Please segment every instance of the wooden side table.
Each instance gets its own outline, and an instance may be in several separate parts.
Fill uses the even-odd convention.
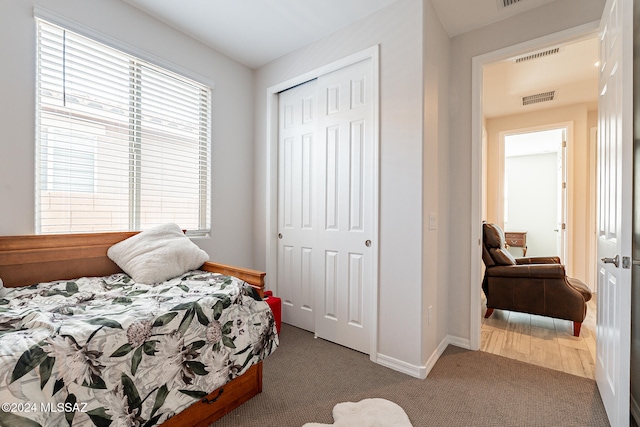
[[[523,256],[526,256],[527,248],[526,239],[527,231],[519,231],[517,232],[505,232],[505,236],[506,244],[510,247],[515,247],[522,248],[523,252]]]

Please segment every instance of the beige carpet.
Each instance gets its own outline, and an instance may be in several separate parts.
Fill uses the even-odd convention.
[[[333,424],[332,409],[337,403],[372,398],[388,399],[403,408],[414,427],[445,426],[503,427],[508,426],[518,427],[610,426],[594,381],[482,352],[474,352],[450,346],[444,352],[426,380],[420,380],[371,363],[368,356],[319,339],[314,339],[312,334],[287,325],[283,325],[280,348],[264,362],[264,392],[212,425],[214,427],[299,427],[310,422]]]

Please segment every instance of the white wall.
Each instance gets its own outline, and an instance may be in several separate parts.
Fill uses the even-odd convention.
[[[470,268],[471,240],[471,181],[481,177],[471,177],[472,131],[472,58],[477,56],[600,19],[604,6],[605,0],[557,0],[553,2],[510,18],[455,37],[451,41],[451,76],[449,137],[450,143],[450,173],[451,187],[455,192],[451,199],[451,224],[449,236],[451,242],[457,242],[450,249],[450,264],[449,269],[450,301],[449,334],[465,339],[470,338],[470,299],[471,273]]]
[[[217,261],[251,267],[253,263],[252,242],[253,172],[253,79],[251,70],[156,20],[123,2],[112,0],[21,0],[17,1],[0,1],[0,52],[2,59],[0,70],[0,162],[0,235],[32,234],[34,230],[34,155],[35,137],[34,122],[35,100],[35,22],[33,16],[33,5],[38,5],[60,16],[197,74],[215,83],[212,102],[212,237],[197,239],[197,243]]]
[[[444,312],[446,303],[437,292],[437,279],[447,280],[438,271],[437,258],[423,260],[424,239],[429,239],[431,248],[438,243],[438,233],[423,234],[423,209],[440,210],[445,217],[447,208],[440,205],[437,181],[441,173],[437,160],[447,156],[437,150],[446,144],[446,107],[440,109],[438,104],[447,94],[448,40],[438,20],[432,17],[431,3],[424,5],[429,8],[428,29],[423,33],[423,0],[402,0],[386,8],[308,46],[261,67],[255,74],[256,104],[255,143],[256,172],[255,227],[255,257],[257,268],[266,268],[266,197],[264,191],[267,174],[267,130],[266,109],[268,88],[375,45],[380,45],[380,134],[379,289],[378,354],[389,360],[395,360],[409,369],[420,369],[434,349],[435,336],[423,347],[423,305],[427,303]],[[423,73],[424,35],[431,39],[426,43],[434,47],[428,58],[443,61]],[[434,178],[425,191],[424,180],[428,168],[424,166],[425,152],[422,144],[429,146],[429,172]],[[442,331],[447,330],[446,321],[434,311],[432,324]],[[427,74],[431,80],[428,91],[422,81]],[[427,116],[431,125],[428,132],[423,128]],[[427,276],[423,277],[423,269],[431,269]],[[426,91],[431,95],[426,102]]]
[[[447,267],[449,260],[450,194],[448,165],[450,156],[449,147],[449,106],[450,40],[443,28],[430,1],[426,0],[424,4],[424,56],[423,61],[424,87],[423,184],[423,293],[422,297],[423,313],[422,323],[423,331],[423,358],[431,358],[435,349],[448,336],[449,296],[449,280]],[[430,213],[436,213],[436,229],[429,228],[429,217]],[[432,307],[432,317],[430,325],[428,309]]]

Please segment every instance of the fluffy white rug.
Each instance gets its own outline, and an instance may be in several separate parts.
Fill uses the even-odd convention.
[[[334,424],[307,423],[302,427],[324,427],[328,426],[339,427],[412,427],[410,420],[402,408],[393,402],[384,399],[376,398],[366,399],[359,402],[346,402],[337,404],[333,409]]]

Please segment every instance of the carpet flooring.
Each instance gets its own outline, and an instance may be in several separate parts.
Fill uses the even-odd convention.
[[[595,381],[482,352],[469,351],[453,346],[447,348],[425,380],[420,380],[370,362],[368,356],[320,339],[314,339],[310,333],[283,323],[279,349],[264,362],[263,381],[263,392],[210,427],[299,427],[308,422],[333,423],[332,409],[336,403],[376,397],[387,399],[401,406],[415,427],[446,426],[503,427],[561,427],[565,426],[588,427],[605,427],[609,424]]]

